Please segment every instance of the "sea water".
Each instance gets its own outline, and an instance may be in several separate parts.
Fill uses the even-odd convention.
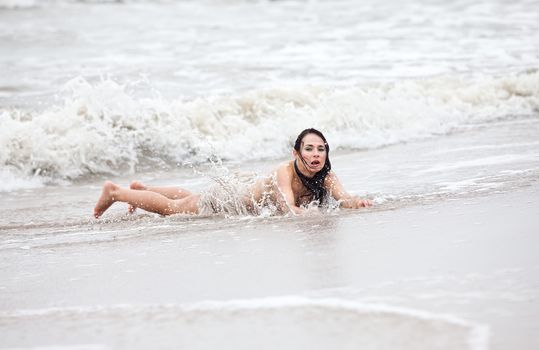
[[[539,4],[535,1],[249,1],[235,0],[191,1],[64,1],[0,0],[0,249],[4,263],[16,276],[4,268],[0,292],[5,296],[0,313],[3,347],[38,346],[65,346],[71,348],[133,348],[195,346],[202,348],[243,348],[285,339],[289,349],[301,345],[313,348],[400,348],[485,349],[488,336],[483,324],[448,315],[400,308],[391,304],[339,299],[331,290],[341,285],[325,267],[305,269],[316,277],[315,285],[295,267],[285,285],[264,285],[250,292],[240,276],[230,278],[248,290],[238,291],[219,279],[220,291],[207,281],[198,281],[189,289],[170,282],[171,292],[160,291],[161,300],[146,290],[155,270],[178,263],[178,253],[187,270],[163,272],[165,279],[200,268],[201,274],[210,267],[194,266],[206,254],[217,267],[232,260],[237,270],[253,278],[262,272],[252,271],[224,253],[235,250],[248,255],[261,254],[254,266],[265,266],[267,260],[291,259],[278,263],[283,270],[302,264],[298,257],[325,254],[318,251],[351,214],[340,210],[300,219],[269,216],[224,218],[162,217],[141,213],[128,217],[122,205],[114,205],[99,222],[90,217],[104,178],[111,178],[125,186],[134,178],[153,184],[178,185],[197,191],[209,186],[216,159],[221,168],[265,175],[290,156],[292,142],[300,131],[310,126],[323,130],[330,144],[333,168],[350,193],[374,199],[375,212],[507,192],[533,184],[539,177]],[[64,283],[115,286],[115,278],[139,286],[116,297],[87,293],[55,298],[57,291],[44,285],[51,268]],[[41,298],[28,300],[10,293],[22,284],[49,291]],[[224,244],[220,255],[213,255],[211,244]],[[295,286],[301,282],[311,286],[310,294]],[[141,301],[137,305],[125,304],[125,299]],[[145,262],[145,254],[160,258]],[[146,277],[128,277],[136,271]],[[299,232],[290,242],[289,232]],[[255,235],[263,226],[269,231]],[[266,244],[272,254],[262,252]]]
[[[334,150],[364,150],[451,133],[466,126],[537,117],[538,83],[537,58],[539,50],[537,2],[531,1],[438,2],[346,1],[124,1],[11,1],[0,1],[0,134],[2,191],[7,191],[61,181],[83,179],[90,175],[128,174],[158,168],[168,169],[207,162],[213,155],[225,161],[277,160],[289,155],[291,140],[303,129],[313,125],[325,132]]]

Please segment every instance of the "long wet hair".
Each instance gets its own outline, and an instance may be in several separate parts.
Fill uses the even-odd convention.
[[[294,148],[298,154],[300,159],[305,167],[308,168],[301,154],[301,147],[303,144],[303,138],[309,134],[314,134],[318,136],[323,140],[326,150],[326,158],[324,167],[311,178],[307,177],[300,172],[297,165],[297,159],[294,163],[295,170],[302,183],[312,194],[314,200],[318,201],[320,205],[327,202],[327,191],[324,186],[325,179],[331,169],[331,164],[329,158],[329,146],[323,134],[319,131],[313,128],[309,128],[302,131],[298,136],[294,144]]]

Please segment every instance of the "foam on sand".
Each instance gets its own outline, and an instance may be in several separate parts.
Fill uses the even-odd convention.
[[[301,348],[320,349],[336,348],[401,349],[467,349],[480,350],[488,348],[488,330],[483,326],[449,316],[440,315],[382,305],[373,305],[335,299],[313,299],[291,296],[259,299],[220,301],[208,301],[182,305],[123,305],[22,310],[0,313],[5,345],[11,344],[42,345],[47,341],[61,347],[71,343],[98,344],[107,348],[145,348],[149,346],[182,347],[209,349],[221,348],[240,349],[255,347],[293,349]],[[32,333],[32,339],[23,339],[26,332]],[[26,328],[16,328],[19,322],[25,323]],[[67,326],[71,332],[65,332]]]

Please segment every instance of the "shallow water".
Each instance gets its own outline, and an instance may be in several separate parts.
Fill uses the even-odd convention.
[[[0,2],[0,138],[1,192],[90,177],[139,173],[158,168],[169,171],[192,164],[205,164],[210,157],[241,163],[281,159],[290,153],[290,143],[300,130],[313,125],[324,131],[334,150],[365,150],[452,133],[471,123],[487,123],[519,117],[536,118],[539,104],[538,42],[539,10],[535,1],[432,2],[354,1],[167,1],[85,2],[60,0],[40,2],[11,0]]]
[[[367,348],[434,349],[482,349],[486,341],[486,330],[482,327],[454,319],[400,309],[323,299],[313,300],[301,298],[269,298],[257,300],[222,302],[209,302],[185,306],[155,306],[139,307],[129,306],[87,309],[51,309],[35,313],[29,312],[2,316],[4,321],[10,319],[13,328],[18,327],[17,323],[23,323],[35,332],[46,332],[51,344],[61,343],[83,344],[84,348],[98,349],[117,348],[138,348],[157,347],[162,348],[193,347],[204,349],[224,348],[247,349],[254,346],[264,348],[288,348],[307,347],[317,349],[326,349],[338,345],[340,349],[356,348],[358,344],[367,344]],[[76,320],[83,331],[67,337],[62,331],[57,334],[50,334],[51,322],[55,329],[64,329]],[[122,332],[133,336],[119,339],[117,325],[120,321]],[[421,344],[409,342],[411,338],[421,338]],[[95,333],[101,333],[100,341],[96,344]],[[3,339],[10,344],[17,339]],[[390,331],[394,336],[384,337]],[[24,337],[17,342],[25,343]]]
[[[53,345],[69,348],[143,348],[150,344],[163,348],[185,343],[211,349],[218,343],[227,348],[247,348],[251,345],[278,342],[291,349],[300,344],[324,349],[330,344],[353,348],[360,344],[377,350],[388,347],[456,349],[501,349],[517,344],[522,349],[533,349],[536,319],[539,267],[534,250],[535,244],[539,147],[536,137],[539,124],[535,118],[523,117],[482,124],[468,124],[453,134],[371,150],[333,153],[333,167],[347,188],[355,194],[372,197],[376,204],[372,209],[360,211],[341,210],[302,217],[198,217],[186,216],[162,217],[140,211],[127,216],[125,204],[114,204],[99,221],[91,218],[92,208],[100,192],[100,180],[84,180],[70,184],[14,191],[3,194],[0,245],[2,262],[0,291],[4,296],[0,321],[6,339],[4,347]],[[199,174],[212,169],[201,165],[196,172],[184,169],[137,174],[145,183],[180,184],[193,189],[204,189],[211,180]],[[264,175],[273,168],[269,161],[249,164],[225,163],[230,170],[250,170]],[[126,334],[138,334],[136,342]],[[203,335],[211,335],[211,340],[203,341]]]
[[[539,177],[539,121],[533,117],[522,117],[504,121],[468,125],[451,135],[372,150],[357,152],[337,152],[331,156],[333,168],[347,189],[353,194],[373,199],[375,204],[374,211],[392,209],[434,202],[470,198],[517,189],[535,183]],[[281,220],[277,217],[241,217],[224,219],[220,217],[198,218],[180,215],[170,218],[161,218],[157,215],[141,212],[133,216],[127,215],[125,204],[114,204],[100,221],[91,218],[92,208],[100,192],[101,182],[84,180],[78,183],[34,189],[20,190],[4,194],[0,210],[10,214],[0,217],[0,225],[5,233],[1,238],[0,247],[15,247],[64,243],[71,244],[130,237],[140,235],[141,227],[161,228],[165,230],[212,230],[215,226],[226,225],[232,227],[246,221]],[[212,167],[200,166],[196,170],[184,169],[173,171],[145,172],[132,177],[149,184],[180,186],[197,192],[211,185],[211,174],[216,172]],[[223,164],[232,171],[245,171],[264,176],[272,171],[280,160],[273,162],[264,162],[244,164]],[[106,232],[95,233],[95,227],[104,221],[110,224]],[[129,184],[129,178],[121,177],[112,179],[125,187]],[[337,211],[320,215],[341,216],[348,211]]]
[[[182,219],[139,217],[130,221],[102,221],[92,224],[42,230],[41,240],[29,230],[17,230],[19,242],[2,242],[0,325],[4,337],[3,347],[92,345],[98,348],[143,348],[150,344],[165,348],[183,343],[209,348],[220,342],[225,348],[248,347],[253,343],[271,345],[270,338],[290,349],[301,343],[324,349],[329,344],[352,348],[361,345],[380,350],[396,344],[404,349],[421,347],[447,349],[488,349],[501,349],[517,344],[520,349],[533,349],[535,344],[539,266],[535,255],[537,221],[531,220],[539,205],[536,185],[494,195],[459,198],[402,207],[398,210],[375,210],[368,212],[347,212],[299,218],[242,218]],[[204,335],[213,336],[206,343]]]

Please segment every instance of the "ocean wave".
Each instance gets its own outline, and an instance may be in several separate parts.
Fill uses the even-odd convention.
[[[38,0],[0,0],[0,9],[25,9],[48,6],[56,4],[84,3],[95,4],[117,3],[119,4],[127,2],[124,0]],[[131,2],[142,2],[139,0],[132,0]]]
[[[34,0],[0,0],[0,10],[3,9],[20,9],[33,8],[38,6],[38,1]]]
[[[460,126],[472,123],[487,123],[517,116],[537,116],[539,108],[539,71],[532,71],[501,77],[485,76],[473,78],[438,77],[429,79],[407,80],[391,83],[369,83],[348,87],[307,86],[261,90],[235,95],[210,96],[191,99],[136,98],[126,86],[106,78],[94,84],[79,76],[66,84],[62,93],[64,101],[40,111],[26,111],[18,109],[0,109],[0,165],[3,169],[0,175],[15,174],[17,178],[50,180],[59,179],[71,180],[94,174],[125,174],[157,167],[168,168],[180,165],[204,163],[216,157],[225,161],[239,161],[280,159],[290,153],[292,141],[303,128],[314,127],[323,131],[333,149],[371,149],[402,142],[450,133]]]
[[[44,186],[42,178],[31,176],[18,176],[15,173],[0,169],[0,192],[7,192],[11,191],[15,189],[30,189],[39,188]]]
[[[0,9],[12,10],[15,9],[27,9],[51,6],[52,5],[79,4],[99,5],[116,4],[120,5],[127,4],[172,4],[179,0],[38,0],[0,0]]]

